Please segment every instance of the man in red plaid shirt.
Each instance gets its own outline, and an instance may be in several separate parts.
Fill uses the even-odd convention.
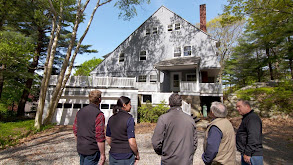
[[[105,119],[104,115],[100,110],[99,105],[101,101],[101,91],[97,90],[92,90],[89,95],[89,100],[90,104],[77,112],[73,127],[73,131],[77,141],[77,151],[80,157],[80,165],[97,165],[99,161],[99,165],[103,165],[106,159],[105,154],[105,135],[104,131],[105,125]]]

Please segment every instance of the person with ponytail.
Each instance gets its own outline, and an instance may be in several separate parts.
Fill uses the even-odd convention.
[[[134,131],[134,119],[130,113],[131,107],[131,101],[129,97],[122,96],[117,100],[117,104],[113,108],[113,114],[110,118],[107,125],[106,134],[106,142],[110,145],[109,158],[110,165],[130,165],[137,164],[139,159],[140,159]]]

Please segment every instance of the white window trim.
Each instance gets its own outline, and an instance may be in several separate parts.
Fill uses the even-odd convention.
[[[194,75],[196,78],[196,74],[194,73],[187,73],[186,76],[186,81],[188,81],[187,78],[187,76],[192,75]],[[196,81],[196,80],[195,79],[195,81]]]
[[[121,63],[123,63],[125,60],[125,53],[120,53],[118,58],[118,62]],[[121,57],[121,54],[124,54],[123,61],[120,61]]]
[[[150,81],[152,83],[156,83],[157,81],[157,75],[153,74],[155,75],[150,75]],[[154,78],[155,82],[154,80],[153,82],[151,77],[154,76],[155,76],[155,80]]]
[[[146,61],[147,60],[147,56],[148,52],[145,50],[143,50],[139,52],[139,61]],[[145,57],[146,59],[145,60],[141,60],[141,52],[142,52],[145,51],[146,52]]]
[[[137,79],[137,82],[147,82],[147,75],[139,75]],[[145,81],[140,81],[140,77],[143,76],[145,76]]]
[[[175,23],[175,24],[174,30],[180,30],[181,28],[181,23]],[[179,24],[179,28],[177,29],[176,28],[177,26],[176,25]]]
[[[176,46],[172,49],[174,49],[173,52],[173,57],[176,58],[183,56],[182,55],[182,47],[180,46]],[[179,53],[174,51],[177,49],[175,48],[180,48],[180,56],[175,56],[175,53]]]
[[[145,35],[148,36],[151,34],[151,28],[146,28],[145,31]],[[148,32],[149,29],[149,34]]]
[[[173,32],[173,24],[169,24],[168,26],[167,24],[167,31],[171,32],[172,30]],[[171,26],[171,28],[168,27]]]
[[[158,27],[153,27],[152,30],[152,34],[158,34]]]
[[[183,49],[183,56],[186,57],[193,55],[192,54],[192,46],[190,45],[186,46],[184,46]],[[186,52],[184,48],[186,47],[190,47],[190,55],[185,56],[185,52]],[[188,50],[188,52],[189,52],[189,51]]]

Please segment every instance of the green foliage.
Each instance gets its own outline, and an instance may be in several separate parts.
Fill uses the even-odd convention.
[[[143,122],[156,123],[159,117],[160,116],[165,113],[166,113],[169,108],[168,106],[167,106],[165,101],[161,101],[161,103],[156,106],[154,106],[149,102],[148,102],[140,107],[138,109],[138,114],[139,122]]]
[[[26,137],[31,134],[33,134],[39,132],[34,127],[34,120],[27,120],[23,121],[9,122],[3,123],[5,122],[0,122],[0,149],[6,148],[8,146],[12,146],[18,143],[18,140],[22,138]],[[52,125],[47,125],[46,127],[42,127],[40,131],[51,128],[54,126]]]
[[[102,59],[98,58],[99,59],[94,58],[93,59],[85,61],[76,71],[74,74],[74,76],[90,76],[90,72],[99,64],[102,62]]]
[[[279,112],[290,113],[293,111],[293,86],[292,81],[287,82],[278,83],[280,84],[276,87],[264,87],[252,89],[242,90],[237,92],[238,99],[239,98],[247,100],[251,100],[254,99],[259,103],[260,107],[259,107],[261,111],[270,111],[274,108],[271,107],[276,107],[276,109],[273,109]]]
[[[9,118],[15,117],[16,113],[14,111],[10,110],[8,110],[8,106],[7,105],[0,102],[0,121],[3,121]]]

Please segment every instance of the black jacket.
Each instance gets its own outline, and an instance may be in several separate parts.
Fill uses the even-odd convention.
[[[244,115],[243,116],[241,125],[240,125],[236,135],[236,143],[237,149],[242,155],[244,154],[248,156],[261,156],[263,155],[262,136],[262,122],[258,115],[252,110],[250,112]]]

